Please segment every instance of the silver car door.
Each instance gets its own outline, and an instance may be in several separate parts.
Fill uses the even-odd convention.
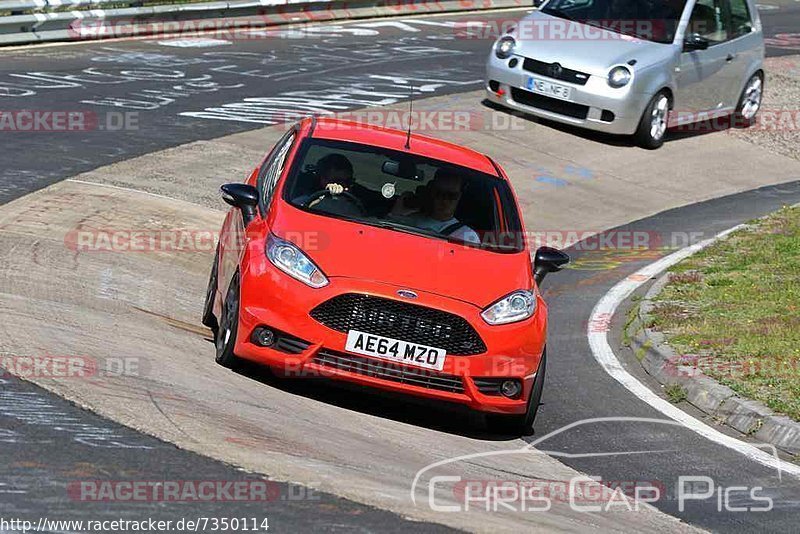
[[[707,49],[684,49],[681,54],[676,80],[677,90],[674,112],[679,120],[683,116],[695,116],[724,108],[729,90],[725,86],[726,68],[730,51],[727,33],[723,18],[723,0],[698,0],[695,4],[684,35],[684,42],[694,33],[707,43]]]
[[[763,39],[753,17],[753,10],[747,0],[725,0],[725,19],[728,29],[729,41],[726,45],[726,64],[724,76],[724,81],[726,89],[725,107],[733,108],[737,105],[742,90],[753,65],[757,64],[763,57]]]

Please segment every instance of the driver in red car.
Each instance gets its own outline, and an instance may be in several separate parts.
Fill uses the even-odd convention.
[[[350,161],[344,155],[337,153],[332,153],[322,157],[317,161],[316,168],[318,183],[314,191],[300,196],[294,199],[295,203],[305,206],[313,206],[321,202],[324,197],[321,197],[316,194],[318,191],[327,190],[331,196],[336,196],[347,190],[353,183],[353,167]]]

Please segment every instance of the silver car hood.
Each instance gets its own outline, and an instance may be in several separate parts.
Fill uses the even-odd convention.
[[[564,67],[594,75],[606,76],[611,66],[626,63],[631,60],[636,60],[636,70],[648,67],[673,57],[674,49],[672,45],[653,42],[624,35],[545,14],[537,11],[523,18],[514,34],[517,44],[513,54],[536,59],[548,63],[558,62]]]

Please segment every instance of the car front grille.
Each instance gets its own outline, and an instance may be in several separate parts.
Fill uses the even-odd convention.
[[[309,342],[288,334],[276,331],[276,341],[272,348],[290,354],[299,354],[306,350],[310,346]]]
[[[497,396],[501,395],[501,384],[504,379],[490,378],[486,379],[478,378],[474,378],[473,381],[480,392],[485,395],[490,395]]]
[[[523,62],[523,69],[530,72],[551,78],[579,85],[584,85],[588,82],[589,74],[566,68],[557,63],[547,63],[530,58],[525,58]]]
[[[357,374],[420,387],[428,389],[432,389],[454,393],[464,393],[463,379],[457,376],[439,373],[422,369],[412,369],[391,362],[357,356],[322,348],[312,360],[317,364]]]
[[[471,325],[462,317],[446,312],[422,306],[364,294],[349,293],[336,296],[322,303],[311,311],[310,316],[327,327],[342,332],[356,330],[372,334],[443,349],[449,354],[458,355],[471,355],[483,353],[487,350],[483,341]]]
[[[545,96],[521,89],[517,88],[511,88],[511,95],[513,100],[517,103],[550,112],[578,119],[585,120],[588,115],[589,110],[589,106],[566,101]]]

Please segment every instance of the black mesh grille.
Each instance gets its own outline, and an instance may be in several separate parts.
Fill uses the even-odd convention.
[[[426,307],[368,295],[350,293],[337,296],[319,305],[311,311],[311,317],[328,327],[343,332],[357,330],[373,334],[444,349],[448,354],[461,355],[472,355],[486,352],[486,347],[478,334],[465,319],[456,315]]]
[[[310,346],[309,342],[288,334],[282,333],[276,333],[276,341],[273,348],[280,351],[291,354],[298,354],[303,352]]]
[[[473,381],[480,392],[485,395],[501,395],[500,388],[501,384],[504,379],[489,378],[489,379],[474,378]]]
[[[411,385],[455,393],[464,393],[463,380],[457,376],[438,373],[421,369],[411,369],[394,363],[323,349],[318,352],[313,361],[318,364],[358,374]]]
[[[524,105],[558,114],[585,120],[589,111],[589,106],[574,103],[541,95],[521,89],[515,88],[511,88],[512,97],[514,101]]]
[[[546,76],[550,78],[568,82],[579,85],[585,85],[589,78],[589,74],[566,68],[557,63],[547,63],[526,57],[523,62],[523,69],[533,73]]]

